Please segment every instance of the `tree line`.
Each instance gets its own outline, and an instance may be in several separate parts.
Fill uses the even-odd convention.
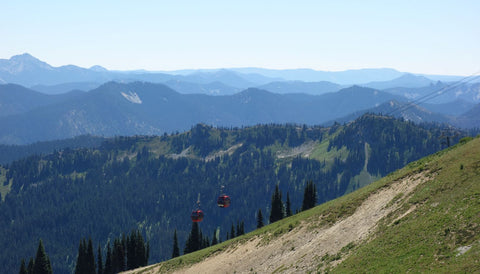
[[[139,230],[134,230],[127,236],[123,235],[120,237],[114,239],[113,246],[109,241],[107,244],[107,248],[105,258],[105,263],[103,263],[102,249],[99,245],[97,252],[97,259],[95,259],[93,249],[92,240],[88,239],[88,245],[85,238],[80,241],[74,274],[111,274],[133,269],[147,265],[149,257],[150,248],[149,242],[145,243],[144,239]]]

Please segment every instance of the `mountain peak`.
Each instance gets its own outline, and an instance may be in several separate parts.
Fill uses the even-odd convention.
[[[20,73],[24,71],[31,71],[40,68],[49,70],[53,68],[48,64],[36,58],[28,53],[24,53],[22,54],[13,56],[8,60],[6,60],[6,65],[3,69],[7,71],[12,74],[16,74]]]
[[[98,65],[95,65],[89,68],[89,69],[96,72],[105,72],[109,71],[107,69],[103,67]]]
[[[410,73],[406,73],[395,79],[393,80],[409,80],[422,81],[426,81],[431,82],[433,81],[424,76],[412,74]]]
[[[11,61],[15,61],[19,60],[24,61],[41,61],[30,54],[28,53],[22,53],[24,54],[15,55],[10,58]]]

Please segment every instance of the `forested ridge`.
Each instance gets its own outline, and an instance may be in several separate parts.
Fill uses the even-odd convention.
[[[224,240],[233,223],[243,222],[246,233],[257,227],[257,212],[261,209],[267,219],[272,195],[277,185],[285,198],[289,193],[290,205],[293,211],[301,208],[304,189],[309,180],[315,184],[319,203],[338,197],[359,186],[358,175],[364,171],[374,176],[382,176],[414,160],[442,149],[442,128],[435,126],[424,127],[387,117],[372,115],[364,115],[353,123],[328,127],[310,127],[299,125],[264,125],[242,128],[214,128],[200,124],[187,132],[160,136],[119,137],[106,140],[99,148],[65,149],[43,156],[33,156],[15,161],[5,166],[0,177],[2,187],[10,189],[0,206],[0,229],[2,235],[9,235],[0,239],[0,262],[8,273],[17,272],[21,259],[33,254],[39,238],[43,240],[55,273],[68,273],[74,270],[79,239],[90,237],[94,245],[101,244],[105,253],[108,240],[137,228],[150,244],[150,263],[170,258],[172,252],[172,239],[176,229],[181,251],[191,228],[190,212],[199,194],[205,220],[199,225],[205,234],[220,229],[220,239]],[[232,205],[226,209],[217,208],[216,201],[222,185],[232,199]],[[311,148],[301,153],[289,153],[306,144]],[[283,153],[289,157],[279,157]],[[461,138],[463,133],[454,138]]]
[[[0,164],[7,164],[13,161],[21,159],[33,155],[42,155],[49,154],[57,150],[62,150],[66,148],[92,148],[100,146],[105,139],[106,138],[87,135],[82,135],[73,138],[61,140],[52,141],[38,142],[32,144],[26,145],[10,145],[0,144]]]

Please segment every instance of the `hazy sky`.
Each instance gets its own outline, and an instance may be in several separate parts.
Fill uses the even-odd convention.
[[[85,67],[99,64],[109,69],[128,70],[136,69],[159,70],[168,70],[192,68],[248,67],[283,68],[310,68],[318,70],[338,70],[387,67],[416,73],[468,75],[480,71],[480,0],[464,1],[422,1],[356,1],[257,1],[198,1],[169,0],[139,1],[16,1],[0,0],[0,59],[7,59],[14,55],[26,52],[54,66],[73,64]]]

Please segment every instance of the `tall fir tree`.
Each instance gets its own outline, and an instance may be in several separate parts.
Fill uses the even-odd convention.
[[[235,228],[233,223],[232,221],[230,233],[230,238],[232,239],[236,237]]]
[[[304,211],[314,207],[316,205],[317,199],[316,187],[313,181],[308,181],[304,191],[304,196],[302,204],[302,211]]]
[[[92,241],[90,237],[88,243],[88,244],[85,256],[86,268],[85,266],[86,272],[84,273],[89,274],[96,274],[95,262],[95,258],[94,254]]]
[[[148,245],[146,245],[142,235],[139,230],[133,230],[127,238],[126,242],[127,248],[127,268],[128,270],[137,268],[146,265],[148,261],[148,255],[149,249]]]
[[[218,244],[217,233],[217,229],[215,229],[213,233],[212,242],[211,241],[211,246],[213,246],[217,244]]]
[[[97,274],[104,274],[103,266],[102,253],[100,245],[98,246],[97,255]]]
[[[49,258],[45,251],[42,240],[40,240],[36,255],[33,269],[33,273],[36,274],[51,274],[52,270]]]
[[[77,274],[81,274],[86,273],[86,243],[84,238],[81,240],[80,241],[78,251],[77,260],[74,273]]]
[[[92,241],[90,238],[87,245],[87,243],[85,238],[83,238],[80,242],[79,247],[77,261],[75,268],[75,274],[96,274],[95,263],[95,259],[93,249]]]
[[[245,225],[243,220],[242,220],[239,225],[239,228],[237,230],[237,236],[244,235],[245,233]]]
[[[148,264],[148,263],[150,256],[150,246],[149,242],[151,241],[147,241],[146,249],[145,260],[143,264],[143,266],[149,265]]]
[[[263,227],[264,225],[263,221],[263,217],[261,209],[259,209],[257,215],[257,229]]]
[[[192,222],[192,228],[186,243],[184,250],[184,254],[187,254],[196,251],[200,249],[202,244],[202,239],[200,238],[200,234],[199,227],[197,222]]]
[[[34,272],[34,259],[31,257],[28,264],[27,268],[28,274],[33,274]]]
[[[196,250],[199,250],[203,248],[204,248],[204,241],[203,232],[202,234],[201,230],[199,230],[199,248]]]
[[[114,273],[113,269],[112,260],[112,252],[110,242],[107,245],[107,250],[106,259],[105,263],[104,274],[112,274]]]
[[[177,235],[177,231],[175,228],[173,240],[173,245],[172,258],[174,258],[180,256],[180,251],[179,251]]]
[[[289,192],[287,192],[286,205],[286,217],[292,216],[291,205],[290,199]]]
[[[114,244],[112,252],[112,264],[113,272],[116,273],[126,270],[125,253],[125,246],[124,244],[126,240],[123,236],[122,239],[116,239],[114,240]]]
[[[208,237],[209,236],[204,236],[202,239],[202,244],[201,249],[206,248],[210,246],[210,241]]]
[[[277,221],[283,219],[284,215],[284,207],[283,205],[281,192],[280,192],[278,184],[277,184],[275,188],[275,191],[273,195],[272,194],[271,211],[269,220],[271,224],[272,223]]]
[[[28,274],[27,268],[26,266],[25,259],[22,258],[21,262],[20,271],[19,269],[19,274]]]

